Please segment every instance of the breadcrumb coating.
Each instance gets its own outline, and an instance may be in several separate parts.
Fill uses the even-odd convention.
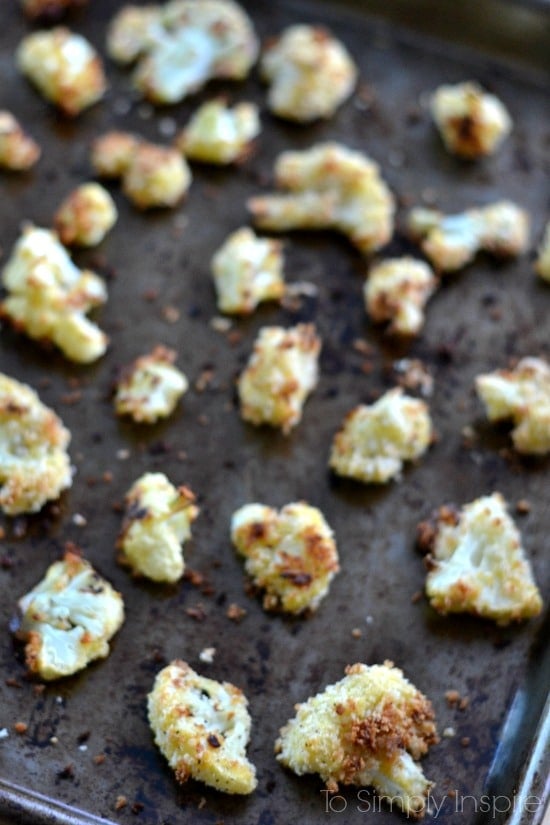
[[[175,660],[157,674],[152,691],[148,697],[148,715],[155,742],[175,773],[177,781],[183,784],[190,778],[203,782],[219,791],[231,794],[250,794],[256,787],[257,783],[254,766],[246,759],[246,747],[249,739],[251,723],[246,698],[240,689],[228,682],[221,683],[197,674],[185,661]]]
[[[345,418],[333,441],[329,465],[338,475],[353,478],[366,483],[385,483],[400,475],[405,461],[412,461],[420,457],[428,448],[433,438],[432,426],[427,403],[404,394],[402,388],[394,388],[386,393],[372,405],[360,405],[353,409]]]
[[[424,814],[427,796],[433,784],[425,778],[417,761],[438,740],[431,703],[404,676],[391,662],[387,661],[382,665],[355,664],[346,668],[346,676],[337,683],[327,686],[324,691],[296,706],[296,715],[282,729],[274,747],[278,760],[297,774],[318,773],[331,792],[337,792],[339,783],[347,785],[371,786],[392,804],[396,804],[409,816],[420,819]]]
[[[256,104],[245,102],[239,103],[230,108],[223,100],[213,100],[205,103],[196,110],[186,127],[180,133],[176,139],[176,146],[188,158],[194,161],[222,165],[238,162],[244,159],[250,151],[252,140],[258,136],[261,128],[258,110]]]
[[[439,283],[431,267],[424,262],[410,257],[402,257],[382,261],[371,268],[364,286],[364,297],[367,311],[373,320],[377,322],[390,321],[388,331],[397,335],[408,336],[417,335],[424,325],[424,307]]]
[[[431,100],[432,116],[448,151],[464,158],[473,159],[493,154],[511,131],[512,121],[505,107],[497,97],[482,90],[478,84],[471,82],[466,82],[454,85],[443,85],[437,88]]]
[[[535,264],[535,269],[538,275],[544,280],[550,282],[550,221],[548,221],[545,227],[544,234],[538,252],[537,258]]]
[[[186,376],[174,366],[176,352],[158,344],[148,355],[141,356],[125,369],[117,386],[115,398],[115,410],[118,415],[130,415],[137,423],[153,423],[159,419],[169,416],[174,410],[179,399],[188,389],[188,382]]]
[[[500,493],[494,493],[465,505],[460,512],[449,506],[440,507],[431,521],[421,523],[418,528],[419,545],[428,553],[428,573],[426,583],[426,592],[432,606],[440,613],[471,613],[493,620],[502,625],[540,615],[542,608],[542,600],[533,577],[532,570],[522,547],[520,534],[508,512],[506,502]]]
[[[24,130],[16,118],[8,111],[0,109],[0,167],[13,171],[22,171],[30,169],[38,160],[42,154],[39,146]]]
[[[118,213],[114,202],[109,192],[97,183],[87,183],[78,187],[66,197],[58,209],[54,217],[54,226],[62,243],[66,245],[85,246],[94,246],[100,244],[106,235],[114,225],[118,217]]]
[[[263,230],[282,231],[294,229],[334,229],[346,235],[361,252],[367,255],[385,245],[393,234],[394,199],[380,174],[378,165],[364,155],[336,142],[318,144],[307,150],[283,152],[277,159],[275,167],[275,180],[277,187],[287,190],[287,194],[278,194],[252,197],[247,204],[256,225]]]

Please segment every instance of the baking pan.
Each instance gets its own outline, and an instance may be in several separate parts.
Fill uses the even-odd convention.
[[[188,201],[175,211],[140,214],[112,187],[121,219],[100,248],[75,257],[107,278],[110,302],[95,315],[112,340],[108,354],[92,367],[77,367],[4,327],[0,334],[0,369],[36,387],[44,401],[56,409],[72,432],[71,455],[77,470],[72,489],[37,516],[4,520],[0,575],[0,724],[10,735],[0,741],[0,820],[37,823],[140,822],[155,825],[234,823],[272,825],[365,822],[391,823],[403,818],[356,789],[342,789],[337,801],[329,805],[318,777],[296,777],[275,763],[272,744],[297,703],[340,678],[347,663],[393,660],[434,703],[440,731],[455,729],[423,760],[425,774],[437,783],[426,820],[444,823],[540,823],[549,764],[543,711],[549,680],[548,617],[504,629],[471,617],[440,617],[414,595],[423,589],[424,567],[415,547],[415,524],[443,502],[462,503],[499,489],[511,504],[527,498],[531,512],[517,519],[541,590],[548,596],[548,460],[523,460],[511,453],[508,429],[487,426],[471,388],[476,374],[504,365],[510,357],[544,354],[550,335],[550,290],[534,276],[531,255],[503,265],[484,257],[448,280],[429,304],[424,335],[408,346],[396,347],[366,320],[361,296],[366,264],[344,239],[330,233],[293,233],[285,238],[287,279],[314,283],[318,293],[285,308],[266,306],[224,334],[211,326],[217,312],[209,271],[210,256],[230,231],[247,222],[245,198],[269,187],[274,157],[282,150],[336,138],[378,160],[401,206],[424,202],[450,212],[506,196],[530,210],[534,248],[548,213],[548,21],[543,4],[420,2],[396,3],[244,2],[263,38],[296,21],[325,22],[345,41],[361,68],[361,82],[354,96],[331,121],[306,127],[288,125],[263,112],[264,130],[254,155],[238,169],[218,170],[196,166]],[[92,137],[111,127],[131,129],[157,141],[186,120],[198,101],[222,91],[234,99],[265,100],[256,72],[244,84],[212,84],[205,92],[177,106],[155,111],[131,97],[128,73],[108,65],[110,89],[105,101],[73,122],[59,117],[14,70],[13,49],[29,28],[15,3],[3,5],[0,38],[2,105],[16,113],[44,148],[43,158],[32,173],[1,176],[0,240],[5,260],[25,219],[47,226],[61,197],[91,175],[87,150]],[[145,699],[157,670],[177,656],[210,677],[236,682],[249,697],[253,725],[249,756],[258,767],[259,789],[247,799],[224,796],[194,782],[179,787],[153,743],[147,723]],[[77,542],[94,565],[124,594],[127,616],[109,657],[74,677],[35,689],[7,628],[18,597],[35,584],[68,541]],[[258,600],[244,592],[242,566],[228,542],[229,520],[234,509],[253,499],[278,506],[302,498],[320,507],[336,533],[343,567],[316,616],[292,620],[264,613]],[[393,385],[392,364],[403,357],[422,358],[436,381],[430,404],[439,440],[418,465],[407,469],[401,482],[377,489],[331,478],[326,466],[330,440],[346,411]],[[135,581],[116,564],[114,546],[121,519],[117,506],[132,482],[145,470],[159,470],[196,491],[202,511],[185,554],[189,568],[202,574],[171,588]],[[306,406],[302,423],[289,436],[244,425],[236,411],[234,383],[261,325],[315,321],[323,340],[320,384]],[[462,164],[445,153],[421,103],[437,83],[475,78],[502,97],[513,115],[515,130],[495,157],[477,164]],[[115,419],[110,394],[117,369],[159,342],[174,348],[192,386],[173,418],[150,428]],[[101,50],[107,21],[121,3],[97,0],[68,19]],[[466,710],[449,708],[443,695],[451,689],[470,699]],[[399,231],[386,251],[393,254],[413,249]],[[228,621],[226,610],[233,602],[247,610],[241,623]],[[201,650],[216,647],[213,664],[200,663]],[[213,374],[205,389],[196,383],[207,369]],[[369,343],[369,355],[353,346],[358,338]],[[13,732],[17,720],[29,725],[23,736]],[[121,795],[127,806],[114,810]],[[466,443],[463,428],[474,428]]]

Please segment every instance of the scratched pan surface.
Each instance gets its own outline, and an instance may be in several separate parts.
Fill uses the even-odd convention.
[[[121,220],[99,249],[76,257],[107,277],[110,301],[96,316],[111,338],[109,353],[94,366],[81,369],[4,328],[0,334],[0,369],[38,388],[44,401],[57,409],[72,432],[71,455],[77,471],[71,491],[37,517],[5,521],[0,574],[0,726],[10,732],[0,743],[0,821],[79,823],[102,817],[113,822],[274,824],[366,821],[369,806],[381,823],[400,821],[365,792],[344,789],[329,811],[317,777],[298,778],[279,767],[271,751],[279,728],[292,714],[294,704],[340,678],[347,663],[393,660],[434,702],[440,730],[455,728],[424,760],[425,774],[436,782],[431,820],[444,823],[487,822],[495,794],[508,797],[494,806],[506,810],[518,788],[542,798],[545,768],[532,755],[548,680],[548,658],[543,655],[549,627],[542,618],[507,630],[467,617],[443,618],[410,598],[423,587],[424,568],[414,546],[415,524],[443,501],[464,502],[498,489],[513,503],[528,498],[532,511],[518,521],[541,589],[548,595],[548,461],[522,461],[508,452],[508,431],[487,426],[471,389],[475,374],[503,365],[509,357],[543,353],[549,339],[550,291],[532,275],[532,255],[501,266],[484,257],[445,283],[430,304],[424,335],[408,347],[396,349],[366,321],[361,298],[365,264],[345,241],[332,234],[294,234],[286,237],[287,279],[314,282],[319,294],[287,310],[269,305],[233,327],[231,339],[209,326],[216,312],[208,261],[225,236],[246,221],[245,199],[268,185],[273,160],[280,150],[336,138],[375,157],[402,204],[429,200],[449,211],[507,196],[530,210],[536,240],[548,211],[548,102],[540,57],[545,52],[544,17],[512,6],[493,4],[494,50],[506,46],[508,57],[470,49],[468,42],[492,41],[478,3],[477,26],[468,29],[464,4],[454,19],[450,3],[439,23],[462,44],[450,44],[369,15],[369,6],[285,1],[245,3],[263,37],[299,20],[327,22],[347,44],[360,66],[365,87],[330,122],[308,127],[285,125],[263,112],[264,131],[255,154],[241,168],[219,171],[196,167],[188,202],[176,211],[140,215],[113,189]],[[198,101],[221,89],[235,99],[265,100],[256,73],[244,84],[215,84],[195,99],[156,113],[133,102],[127,113],[129,75],[108,64],[111,88],[105,101],[72,123],[57,116],[14,71],[13,50],[28,28],[14,2],[3,9],[0,36],[2,104],[17,113],[45,149],[43,158],[31,174],[1,177],[0,240],[5,260],[24,218],[46,226],[62,196],[90,175],[87,148],[92,137],[109,128],[128,128],[160,140],[170,117],[182,124]],[[207,675],[237,683],[249,697],[253,726],[249,755],[258,768],[258,789],[249,799],[226,797],[195,783],[179,787],[151,741],[144,701],[159,667],[179,656]],[[124,594],[127,617],[107,659],[37,694],[7,630],[16,599],[34,585],[68,540],[78,542],[94,565]],[[243,589],[242,567],[227,540],[231,512],[252,499],[279,506],[301,497],[320,507],[336,532],[343,568],[315,617],[293,621],[267,614]],[[326,468],[329,442],[343,415],[355,404],[371,400],[391,385],[391,362],[405,355],[424,359],[436,381],[431,407],[439,440],[418,466],[407,469],[401,482],[375,490],[331,478]],[[189,567],[205,575],[206,591],[186,580],[171,588],[133,581],[115,562],[114,544],[121,520],[113,506],[144,470],[161,470],[197,492],[202,510],[185,553]],[[261,325],[315,321],[324,341],[320,381],[300,424],[289,437],[243,425],[235,407],[234,381]],[[418,100],[434,84],[476,77],[501,96],[512,112],[516,130],[494,159],[468,166],[445,154]],[[114,419],[109,394],[117,368],[159,342],[174,348],[193,385],[174,417],[149,429]],[[102,49],[106,23],[120,3],[97,0],[69,21]],[[401,3],[385,10],[435,32],[438,18],[424,1],[414,21]],[[450,688],[471,699],[466,711],[448,709],[443,695]],[[517,816],[535,823],[543,807],[532,800]],[[246,608],[240,625],[225,617],[231,602]],[[193,388],[205,368],[214,376],[204,393]],[[359,337],[373,346],[368,360],[352,347]],[[213,664],[202,664],[198,656],[205,647],[217,648]],[[521,785],[521,769],[528,763],[536,781]],[[410,250],[398,233],[388,252]],[[474,427],[473,444],[463,445],[463,427]],[[12,727],[18,720],[28,724],[27,734],[17,736]],[[449,791],[469,796],[462,804],[444,796]],[[118,796],[127,797],[127,807],[114,811]],[[74,514],[85,516],[85,527],[73,523]],[[520,31],[524,44],[513,52]]]

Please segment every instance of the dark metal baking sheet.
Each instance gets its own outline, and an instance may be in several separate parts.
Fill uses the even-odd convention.
[[[548,595],[548,461],[524,461],[510,455],[507,431],[486,426],[471,390],[475,374],[502,365],[509,357],[543,353],[548,346],[550,291],[534,277],[529,257],[501,266],[484,257],[447,282],[430,303],[424,335],[408,348],[396,349],[366,321],[360,297],[365,264],[343,239],[327,234],[293,234],[286,239],[287,280],[309,280],[320,290],[294,311],[268,306],[234,327],[243,337],[231,342],[208,324],[217,313],[207,263],[227,233],[247,221],[245,199],[265,186],[278,151],[334,137],[377,159],[401,204],[432,200],[449,212],[499,197],[511,197],[531,212],[535,245],[548,212],[548,78],[543,65],[548,53],[548,18],[527,3],[323,3],[283,0],[277,3],[245,1],[262,37],[298,20],[327,22],[346,43],[361,66],[362,86],[332,121],[305,128],[282,123],[263,113],[264,129],[256,154],[237,170],[218,171],[196,167],[189,201],[175,212],[138,214],[113,187],[121,219],[100,249],[75,258],[98,268],[108,279],[109,302],[96,316],[113,340],[108,354],[92,367],[80,368],[3,328],[0,334],[0,368],[38,388],[44,401],[57,409],[73,433],[71,454],[78,471],[72,489],[39,516],[5,521],[0,578],[0,725],[11,732],[0,744],[0,820],[81,824],[103,818],[115,822],[271,825],[400,821],[401,814],[369,811],[355,789],[346,789],[328,812],[319,779],[288,774],[274,760],[271,749],[279,728],[293,713],[293,704],[341,677],[346,663],[394,660],[434,702],[440,731],[452,725],[457,736],[443,739],[423,762],[426,774],[436,782],[431,820],[447,824],[503,822],[518,798],[512,823],[539,823],[543,808],[526,794],[542,800],[548,768],[541,737],[544,699],[549,681],[548,618],[505,629],[467,617],[442,618],[410,597],[423,586],[424,566],[414,547],[415,523],[444,501],[466,502],[498,488],[512,504],[524,497],[532,503],[531,513],[518,521],[541,589]],[[244,84],[212,84],[203,95],[158,113],[136,103],[123,115],[129,87],[128,75],[109,64],[110,91],[105,101],[72,123],[61,118],[35,94],[13,68],[13,49],[28,29],[15,3],[3,6],[0,47],[1,103],[19,115],[45,149],[36,171],[0,178],[0,244],[7,255],[25,218],[47,226],[55,206],[70,189],[89,176],[88,145],[93,136],[111,127],[129,128],[159,140],[168,117],[182,124],[198,101],[222,89],[234,99],[265,100],[256,73]],[[249,696],[253,725],[249,755],[258,768],[259,789],[248,799],[226,797],[193,782],[179,788],[150,737],[144,701],[157,669],[174,657],[184,658],[207,675],[239,684]],[[16,599],[37,581],[68,540],[78,541],[93,564],[124,593],[128,617],[107,659],[37,695],[7,630]],[[343,566],[318,614],[306,621],[266,615],[243,591],[242,568],[227,539],[230,513],[250,499],[280,505],[299,497],[319,506],[336,532]],[[388,388],[391,362],[404,355],[423,358],[436,377],[431,409],[440,439],[418,466],[407,469],[401,482],[376,490],[332,479],[326,469],[328,445],[345,411]],[[188,566],[204,574],[214,591],[207,596],[188,581],[171,588],[136,582],[115,564],[114,544],[121,518],[112,508],[136,477],[146,469],[159,469],[198,492],[202,511],[186,554]],[[299,426],[289,437],[244,426],[236,412],[233,386],[260,325],[314,320],[323,336],[322,377]],[[475,77],[499,94],[513,112],[515,131],[494,159],[468,166],[446,155],[418,100],[439,82]],[[148,429],[115,420],[108,395],[116,368],[158,342],[178,349],[179,363],[193,383],[205,368],[214,368],[214,380],[206,392],[189,391],[174,418]],[[96,0],[69,21],[102,49],[106,22],[120,3]],[[448,709],[443,694],[453,688],[471,699],[467,711]],[[224,613],[232,601],[248,610],[240,625],[228,621]],[[363,337],[374,347],[367,368],[352,342]],[[199,663],[199,651],[212,645],[218,649],[212,665]],[[475,427],[474,446],[465,449],[461,433],[467,424]],[[207,618],[197,623],[185,611],[202,602]],[[388,252],[410,250],[398,234]],[[169,324],[165,307],[177,307],[181,318]],[[12,731],[16,720],[30,725],[25,736]],[[113,810],[118,795],[128,798],[127,808]],[[76,512],[86,517],[84,528],[71,521]],[[81,399],[67,405],[78,381]],[[159,291],[153,302],[143,298],[147,290]]]

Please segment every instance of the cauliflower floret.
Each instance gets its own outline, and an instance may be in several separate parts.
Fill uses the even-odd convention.
[[[468,210],[461,214],[444,215],[436,210],[417,208],[411,210],[408,220],[408,228],[413,240],[419,242],[423,251],[438,271],[447,272],[458,270],[472,261],[477,253],[482,250],[498,257],[515,257],[526,251],[529,238],[529,218],[527,212],[508,201],[501,201],[482,208]]]
[[[86,4],[87,0],[20,0],[25,15],[31,20],[39,20],[52,21],[61,17],[67,10],[80,7]]]
[[[527,619],[539,615],[542,609],[542,599],[533,578],[532,571],[521,544],[521,536],[507,511],[506,502],[500,493],[494,493],[465,505],[460,512],[449,506],[440,507],[431,521],[421,523],[418,527],[419,544],[423,550],[429,552],[426,592],[433,607],[442,614],[465,612],[492,619],[503,625],[515,620]]]
[[[409,257],[385,260],[372,267],[364,287],[364,297],[367,310],[373,320],[379,322],[390,321],[389,332],[404,336],[418,334],[424,323],[424,307],[436,288],[437,280],[432,270],[425,262]]]
[[[251,723],[245,695],[239,688],[228,682],[221,683],[199,675],[185,661],[175,660],[157,674],[152,692],[148,695],[148,715],[155,742],[175,773],[177,781],[183,784],[191,777],[225,793],[234,794],[250,794],[256,787],[257,783],[254,766],[246,759],[246,747],[249,739]]]
[[[0,507],[7,515],[39,511],[46,502],[57,498],[63,489],[71,486],[72,480],[71,466],[67,450],[71,435],[56,414],[42,403],[36,393],[28,386],[0,373]]]
[[[428,406],[422,401],[403,394],[402,388],[395,388],[385,393],[375,404],[357,406],[345,418],[341,428],[336,434],[333,441],[329,465],[338,475],[349,477],[368,483],[384,483],[400,475],[404,461],[412,461],[421,456],[430,445],[433,435]]]
[[[97,183],[87,183],[76,188],[61,204],[54,217],[54,226],[62,243],[66,245],[94,246],[100,243],[116,222],[118,215],[114,201],[107,190]]]
[[[188,390],[188,382],[186,376],[174,366],[176,352],[158,344],[149,354],[138,358],[123,370],[121,379],[118,383],[115,398],[115,410],[118,415],[130,415],[138,423],[153,423],[160,418],[168,417],[174,410],[180,397]]]
[[[268,96],[268,106],[277,116],[300,122],[307,122],[320,118],[329,118],[350,95],[357,80],[357,69],[345,46],[326,29],[320,26],[292,25],[283,31],[280,36],[269,41],[262,57],[260,69],[264,80],[271,84]]]
[[[106,89],[106,82],[101,59],[95,50],[85,38],[63,27],[58,27],[51,30],[35,32],[24,37],[18,48],[16,57],[18,66],[45,98],[57,106],[70,116],[76,116],[84,109],[92,105],[102,98]]]
[[[0,110],[0,167],[14,171],[28,170],[40,159],[41,150],[37,143],[25,133],[17,119],[9,112],[5,110]]]
[[[242,8],[231,0],[173,0],[163,6],[125,7],[115,16],[109,27],[107,45],[110,56],[119,62],[127,64],[139,58],[134,80],[138,89],[154,103],[175,103],[199,89],[213,78],[241,80],[246,77],[257,56],[258,44],[252,23]]]
[[[239,378],[238,389],[243,419],[256,425],[265,424],[281,428],[286,435],[301,419],[303,406],[307,396],[316,385],[318,378],[318,359],[321,347],[321,342],[312,324],[300,324],[287,330],[281,327],[263,327],[260,331],[247,366]]]
[[[125,498],[126,510],[122,529],[117,541],[117,547],[121,552],[121,562],[130,566],[135,573],[145,576],[157,582],[176,582],[184,573],[184,559],[181,545],[191,537],[191,525],[199,513],[192,490],[184,486],[174,487],[163,473],[146,473],[134,483]]]
[[[231,524],[231,539],[239,553],[246,558],[245,570],[252,578],[255,586],[264,591],[263,605],[266,610],[279,610],[293,614],[299,614],[307,610],[314,611],[328,592],[331,581],[339,569],[338,554],[332,531],[319,510],[302,502],[285,505],[279,512],[273,508],[259,504],[247,504],[234,513]]]
[[[71,675],[84,668],[93,660],[106,657],[109,652],[109,641],[122,625],[124,618],[124,610],[122,596],[93,569],[91,565],[77,554],[70,550],[65,553],[64,559],[50,566],[44,578],[27,594],[20,599],[18,603],[22,618],[18,633],[26,642],[26,663],[30,672],[38,674],[43,680],[51,680]]]
[[[252,140],[260,133],[260,123],[257,106],[252,103],[242,102],[230,109],[223,100],[214,100],[205,103],[195,112],[185,129],[180,133],[176,140],[176,145],[185,156],[194,161],[223,165],[241,161],[249,153]]]
[[[27,225],[3,271],[3,284],[9,295],[0,305],[0,314],[33,339],[49,340],[59,347],[67,358],[80,363],[90,363],[105,353],[108,341],[107,336],[85,316],[89,310],[106,302],[107,295],[104,283],[94,272],[79,269],[71,260],[66,250],[59,242],[56,233]]]
[[[282,298],[285,288],[283,272],[283,256],[281,243],[271,239],[258,238],[249,227],[242,227],[230,235],[212,259],[212,269],[218,300],[218,307],[221,312],[232,314],[249,314],[263,301],[276,300]]]
[[[145,209],[155,207],[171,207],[177,205],[187,192],[191,183],[191,173],[184,159],[176,149],[149,143],[143,142],[137,145],[127,169],[122,178],[123,191],[138,208]]]
[[[482,90],[476,83],[466,82],[454,85],[442,85],[434,93],[431,103],[432,116],[448,151],[461,157],[471,159],[493,154],[511,131],[512,121],[505,107],[497,97]]]
[[[501,370],[476,376],[476,391],[485,406],[488,417],[492,421],[512,419],[516,427],[511,433],[515,448],[521,453],[542,455],[550,452],[550,366],[545,360],[528,356],[520,360],[512,370]]]
[[[544,280],[550,282],[550,220],[546,225],[543,238],[540,246],[535,264],[536,273]]]
[[[438,741],[432,706],[428,699],[405,678],[401,670],[387,660],[383,665],[355,664],[346,668],[346,676],[337,683],[327,686],[324,691],[296,706],[296,716],[281,729],[275,747],[278,760],[297,774],[318,773],[332,793],[338,790],[338,783],[364,786],[371,785],[384,798],[397,805],[409,816],[419,818],[424,815],[426,798],[433,783],[426,779],[416,761],[428,751],[429,746]]]
[[[111,131],[100,136],[93,141],[91,152],[91,162],[97,174],[102,177],[109,178],[121,178],[125,173],[130,165],[139,140],[129,132]]]
[[[369,254],[384,245],[391,238],[393,231],[394,200],[386,184],[380,176],[378,165],[365,156],[336,143],[323,143],[303,151],[285,151],[276,160],[275,177],[277,187],[289,190],[289,194],[261,196],[249,199],[248,206],[256,225],[261,229],[279,231],[294,229],[335,229],[348,236],[351,242],[364,254]]]

